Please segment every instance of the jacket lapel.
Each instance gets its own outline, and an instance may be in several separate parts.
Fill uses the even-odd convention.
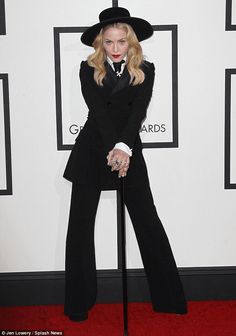
[[[104,85],[106,85],[110,87],[112,89],[111,94],[113,94],[119,91],[128,86],[129,86],[130,78],[130,76],[126,66],[125,67],[123,72],[120,78],[117,77],[115,73],[111,67],[108,63],[109,62],[105,62],[105,65],[107,72],[106,76],[104,80]]]
[[[123,89],[124,88],[129,86],[130,78],[130,76],[126,66],[125,66],[124,70],[120,78],[119,77],[116,85],[113,89],[112,91],[112,95],[113,94]]]

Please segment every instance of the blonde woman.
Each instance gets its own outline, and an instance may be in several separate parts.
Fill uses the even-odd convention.
[[[125,188],[125,202],[134,228],[149,286],[153,310],[159,312],[183,314],[187,312],[186,301],[176,265],[169,242],[161,222],[157,214],[149,184],[148,174],[142,152],[142,145],[139,134],[142,123],[145,118],[148,105],[152,95],[155,69],[153,63],[144,60],[141,47],[139,42],[148,38],[153,34],[152,26],[143,19],[132,17],[127,9],[119,7],[106,9],[100,13],[99,18],[100,22],[87,29],[82,35],[81,39],[83,43],[94,48],[94,52],[88,57],[87,61],[82,61],[80,69],[80,77],[82,93],[89,110],[87,120],[77,139],[70,156],[63,176],[72,182],[72,191],[69,221],[66,244],[66,268],[65,277],[66,281],[64,313],[73,321],[82,321],[88,319],[88,311],[95,304],[97,292],[97,286],[94,241],[94,227],[97,208],[100,196],[101,190],[117,190],[121,184],[119,178],[124,178]]]

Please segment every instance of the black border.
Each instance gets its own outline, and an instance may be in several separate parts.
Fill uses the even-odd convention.
[[[143,145],[144,148],[163,148],[178,147],[178,29],[177,25],[154,25],[153,27],[154,31],[171,31],[172,35],[172,101],[172,132],[173,130],[172,138],[172,142],[144,142]],[[55,84],[56,106],[57,139],[57,151],[66,150],[71,150],[73,146],[72,144],[63,144],[62,110],[61,97],[61,67],[60,44],[60,33],[81,33],[85,31],[88,27],[54,27],[54,47],[55,69]]]
[[[152,25],[154,31],[171,31],[172,37],[172,132],[173,130],[172,137],[172,142],[157,142],[143,143],[143,148],[174,148],[178,147],[178,25]]]
[[[0,78],[3,82],[3,95],[4,115],[4,119],[5,141],[5,151],[6,173],[6,189],[0,189],[0,195],[12,195],[12,174],[11,153],[11,145],[10,126],[10,122],[9,101],[9,91],[8,78],[8,74],[0,73]]]
[[[226,11],[225,26],[225,30],[228,31],[235,31],[236,29],[236,24],[232,24],[232,1],[234,0],[226,0]]]
[[[233,69],[225,69],[225,174],[225,178],[224,185],[225,189],[236,189],[236,181],[235,183],[231,183],[230,173],[230,169],[231,155],[230,156],[231,148],[231,92],[231,83],[232,75],[236,75],[236,70],[235,68]]]
[[[57,136],[57,149],[58,151],[63,150],[71,150],[73,146],[74,145],[63,144],[63,134],[62,129],[63,131],[62,122],[62,112],[61,89],[61,67],[60,44],[60,33],[78,33],[78,32],[82,33],[89,27],[54,27],[54,50],[55,72],[55,86],[56,108],[56,114]]]
[[[0,0],[0,35],[6,35],[6,27],[5,12],[5,2],[4,0]]]

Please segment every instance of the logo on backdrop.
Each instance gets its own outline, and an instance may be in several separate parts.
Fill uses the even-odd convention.
[[[158,125],[160,124],[143,124],[140,130],[140,133],[150,133],[165,132],[166,130],[166,125],[164,124]],[[78,135],[79,132],[83,129],[83,125],[72,124],[69,128],[69,132],[73,135]]]
[[[153,25],[154,33],[151,39],[141,42],[145,51],[145,55],[152,55],[150,61],[154,63],[156,68],[156,74],[152,98],[148,108],[147,115],[145,122],[140,129],[140,133],[144,148],[171,147],[178,147],[178,80],[177,57],[177,25]],[[87,27],[54,27],[54,33],[56,92],[57,135],[57,140],[58,150],[68,150],[72,148],[76,137],[82,128],[87,118],[88,109],[81,94],[80,83],[78,74],[81,61],[86,59],[91,52],[90,48],[83,45],[80,41],[80,35]],[[156,44],[156,51],[153,55],[152,51]]]
[[[6,30],[5,15],[5,4],[4,0],[0,0],[0,35],[6,35]]]
[[[10,129],[9,101],[9,95],[8,74],[4,73],[0,73],[0,125],[4,125],[2,128],[4,132],[0,132],[0,195],[12,195],[12,179],[11,156]],[[0,35],[6,35],[5,9],[5,4],[4,0],[0,0]]]
[[[225,156],[224,154],[225,162],[225,168],[224,185],[225,189],[236,189],[236,131],[236,120],[235,116],[236,104],[236,68],[232,68],[228,69],[225,69]],[[225,31],[236,31],[236,0],[226,0],[226,14]],[[236,33],[234,34],[235,38],[236,38]]]
[[[10,129],[10,125],[9,102],[9,91],[8,78],[8,74],[0,74],[0,125],[4,125],[3,132],[0,132],[0,195],[12,195],[12,178],[11,157],[11,152]]]

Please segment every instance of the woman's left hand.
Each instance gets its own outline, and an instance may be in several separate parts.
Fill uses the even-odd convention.
[[[111,150],[108,155],[107,158],[107,163],[110,167],[111,165],[111,170],[113,171],[115,170],[123,173],[123,172],[128,170],[130,159],[129,155],[127,153],[120,149],[114,148],[116,149]]]

